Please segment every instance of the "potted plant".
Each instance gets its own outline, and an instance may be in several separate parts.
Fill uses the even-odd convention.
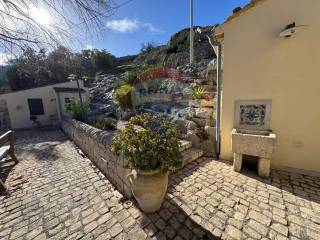
[[[33,123],[32,122],[33,127],[39,128],[40,126],[40,121],[39,121],[37,116],[36,115],[32,115],[31,114],[30,119]]]
[[[112,143],[112,151],[118,155],[122,155],[125,161],[125,166],[133,170],[126,178],[131,186],[132,192],[142,210],[149,213],[155,212],[161,207],[168,185],[168,171],[178,169],[182,163],[181,159],[179,134],[176,128],[167,120],[161,116],[153,116],[145,114],[131,118],[130,122],[116,137]],[[140,128],[134,125],[140,125]]]

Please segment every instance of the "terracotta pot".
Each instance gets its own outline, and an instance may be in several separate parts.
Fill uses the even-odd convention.
[[[148,213],[152,213],[160,209],[166,193],[168,184],[168,173],[166,172],[164,173],[159,170],[149,171],[145,171],[133,170],[127,177],[128,182],[131,186],[132,192],[140,207],[144,212]]]

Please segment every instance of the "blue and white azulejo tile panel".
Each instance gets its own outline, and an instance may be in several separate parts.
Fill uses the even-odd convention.
[[[270,124],[271,101],[272,100],[254,100],[250,101],[244,100],[239,100],[235,102],[235,124],[234,122],[235,127],[240,128],[245,128],[261,130],[269,130]]]

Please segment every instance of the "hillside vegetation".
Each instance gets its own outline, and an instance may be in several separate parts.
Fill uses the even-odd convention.
[[[190,40],[189,33],[189,27],[188,29],[184,29],[177,33],[173,35],[167,45],[157,47],[146,53],[139,54],[133,61],[134,64],[139,65],[161,65],[166,67],[175,68],[179,66],[184,65],[189,63],[189,44]],[[201,32],[195,31],[194,38],[194,42],[195,62],[197,62],[214,58],[214,53],[208,41],[207,36],[210,36],[212,27],[194,27]]]
[[[140,71],[149,67],[156,66],[163,66],[169,68],[176,68],[188,64],[189,60],[189,29],[183,29],[172,36],[167,45],[158,46],[148,43],[143,46],[140,53],[136,55],[117,58],[105,50],[83,50],[78,53],[74,53],[62,46],[53,51],[48,53],[44,48],[39,51],[27,48],[20,57],[10,62],[10,67],[2,68],[0,75],[0,87],[3,91],[13,91],[25,89],[67,81],[70,74],[75,74],[81,77],[85,76],[88,79],[94,80],[97,74],[100,75],[104,73],[122,74],[129,71]],[[195,27],[196,30],[194,35],[195,49],[195,62],[208,61],[214,58],[214,53],[208,41],[207,36],[210,36],[212,27]]]

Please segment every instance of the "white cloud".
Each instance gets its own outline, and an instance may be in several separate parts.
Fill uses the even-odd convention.
[[[146,31],[152,34],[160,34],[164,33],[163,31],[157,28],[150,23],[144,23],[139,21],[135,19],[129,19],[125,18],[123,19],[115,20],[111,20],[106,23],[106,28],[113,31],[121,33],[133,33],[139,31]]]
[[[14,56],[12,54],[4,53],[0,53],[0,65],[7,65],[9,60],[13,59]]]
[[[164,32],[164,31],[155,27],[150,23],[144,23],[143,25],[150,33],[155,34],[163,34]]]
[[[106,27],[111,30],[114,31],[122,33],[129,33],[136,32],[139,28],[139,22],[136,20],[125,19],[122,19],[118,20],[113,20],[109,21],[106,23]]]
[[[84,49],[87,50],[93,50],[94,48],[92,45],[88,44],[87,44]]]

